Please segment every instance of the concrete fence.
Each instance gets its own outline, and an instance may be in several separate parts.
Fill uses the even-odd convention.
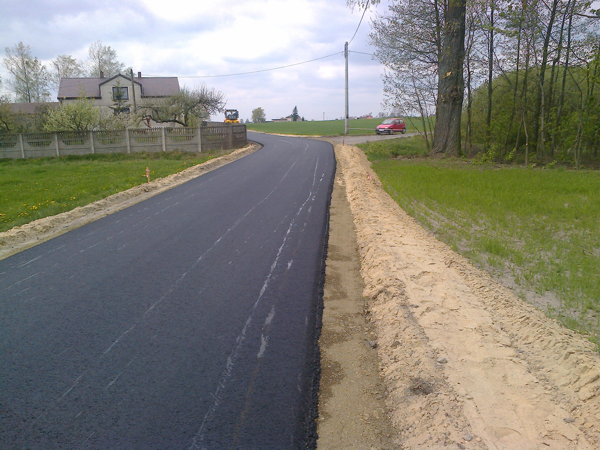
[[[241,148],[247,145],[247,133],[246,126],[242,124],[229,124],[212,122],[198,128],[146,128],[109,131],[12,134],[0,135],[0,158],[18,159],[93,154],[179,151],[200,153],[205,151]]]

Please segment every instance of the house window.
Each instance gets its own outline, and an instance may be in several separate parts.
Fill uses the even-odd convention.
[[[129,100],[128,93],[128,87],[124,87],[114,86],[113,88],[112,86],[113,95],[113,99],[114,101],[125,100]]]

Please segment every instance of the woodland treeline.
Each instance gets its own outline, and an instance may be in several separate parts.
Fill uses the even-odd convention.
[[[556,162],[575,166],[600,164],[600,18],[590,1],[572,0],[468,0],[465,14],[464,93],[462,124],[462,152],[492,160],[547,164]],[[445,27],[444,18],[452,0],[391,0],[388,7],[372,23],[371,42],[376,48],[376,57],[385,65],[384,84],[387,106],[405,115],[419,114],[424,125],[427,144],[431,145],[438,91],[438,77],[449,76],[438,71]]]

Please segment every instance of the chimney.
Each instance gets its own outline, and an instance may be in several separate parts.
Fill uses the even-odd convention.
[[[101,69],[100,74],[100,78],[104,78],[104,73]]]
[[[141,72],[138,72],[138,78],[142,78]]]

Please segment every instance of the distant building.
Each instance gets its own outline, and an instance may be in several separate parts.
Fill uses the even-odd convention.
[[[51,110],[57,109],[60,105],[60,102],[43,102],[39,103],[9,103],[8,105],[13,117],[15,123],[26,129],[35,129],[40,125],[38,121],[44,114]]]
[[[85,98],[93,100],[95,106],[112,111],[117,99],[122,103],[125,110],[122,112],[127,112],[132,109],[135,101],[139,106],[145,99],[157,99],[169,97],[178,94],[180,90],[178,77],[143,77],[139,71],[137,76],[132,79],[121,74],[106,78],[102,75],[97,78],[61,78],[58,93],[58,99],[61,104],[75,101],[81,98]]]

